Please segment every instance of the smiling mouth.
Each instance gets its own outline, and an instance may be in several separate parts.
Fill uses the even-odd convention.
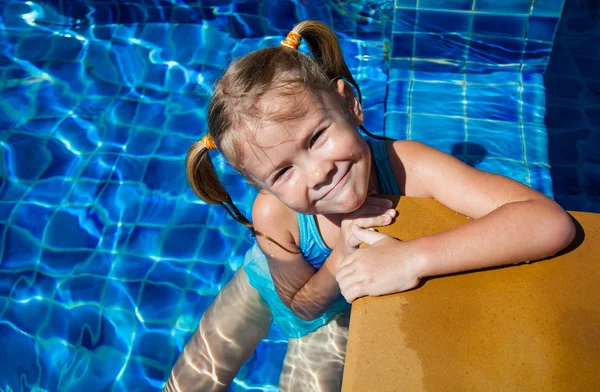
[[[339,180],[334,187],[333,187],[320,199],[324,199],[326,198],[331,194],[335,192],[345,180],[349,173],[351,168],[351,165],[346,172]]]

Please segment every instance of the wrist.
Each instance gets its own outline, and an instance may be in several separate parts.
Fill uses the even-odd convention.
[[[432,258],[431,246],[428,246],[428,242],[427,237],[422,237],[411,241],[407,243],[413,248],[411,253],[413,257],[414,265],[418,278],[422,278],[434,275],[432,271]]]

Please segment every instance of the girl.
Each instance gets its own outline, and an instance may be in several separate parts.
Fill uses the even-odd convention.
[[[214,301],[174,369],[166,390],[205,390],[225,388],[267,330],[271,318],[290,339],[280,383],[281,390],[340,390],[347,332],[348,303],[361,296],[387,294],[415,288],[421,278],[549,257],[568,245],[574,237],[574,225],[563,209],[550,199],[521,184],[504,177],[477,170],[448,155],[415,141],[365,140],[356,128],[364,130],[360,91],[344,62],[335,34],[324,24],[307,20],[296,25],[281,46],[254,51],[233,63],[217,84],[208,111],[209,134],[190,148],[187,159],[187,176],[195,193],[207,203],[222,205],[229,214],[256,234],[256,245],[247,253],[245,265]],[[394,215],[389,201],[371,196],[376,193],[432,198],[475,221],[447,232],[404,243],[368,228],[390,224]],[[253,205],[252,223],[240,213],[217,178],[207,151],[216,147],[248,181],[261,189]],[[297,48],[301,38],[307,42],[312,58],[299,52]],[[358,250],[359,243],[366,242],[372,246]]]

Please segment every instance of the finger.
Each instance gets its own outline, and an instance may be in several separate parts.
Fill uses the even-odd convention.
[[[353,256],[352,254],[348,256],[347,256],[341,260],[339,264],[338,265],[338,271],[352,264],[353,260]]]
[[[350,263],[340,267],[336,273],[335,277],[338,284],[348,276],[353,274],[354,270],[354,266]]]
[[[355,286],[363,281],[363,278],[361,274],[354,273],[350,273],[343,277],[338,283],[341,291],[347,291],[350,287]]]
[[[358,218],[353,221],[354,225],[364,228],[369,228],[379,226],[385,226],[391,224],[393,221],[393,217],[386,213],[378,216],[370,217],[364,217]]]
[[[342,294],[348,303],[351,303],[357,299],[366,295],[363,286],[361,282],[358,282],[348,287],[345,287],[343,291],[342,289]]]
[[[365,244],[371,245],[385,238],[390,237],[387,235],[379,232],[361,228],[353,224],[352,229],[352,233],[354,237],[362,242],[367,243]]]
[[[366,204],[378,206],[385,208],[391,208],[393,204],[391,200],[384,198],[373,196],[368,196],[364,204]]]
[[[362,217],[369,217],[382,215],[387,214],[394,217],[396,213],[395,210],[375,205],[365,204],[358,209],[347,215],[346,219],[356,219]]]

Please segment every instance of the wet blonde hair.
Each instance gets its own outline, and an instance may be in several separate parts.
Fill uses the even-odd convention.
[[[311,56],[306,55],[295,49],[285,46],[270,47],[249,53],[232,63],[217,83],[209,105],[207,118],[209,134],[219,151],[223,153],[233,168],[245,175],[241,162],[243,158],[239,135],[241,130],[249,121],[264,118],[267,113],[257,105],[266,92],[281,95],[298,93],[299,87],[316,96],[320,92],[332,92],[336,81],[342,78],[356,88],[359,101],[363,101],[360,90],[344,61],[336,35],[327,25],[316,21],[304,21],[297,24],[292,31],[301,35],[303,40],[307,43]],[[253,234],[264,236],[283,248],[280,244],[262,233],[255,231],[254,226],[237,208],[217,177],[213,164],[204,143],[198,141],[191,146],[186,157],[186,170],[187,178],[195,194],[209,204],[219,204],[236,220],[250,229]],[[279,119],[293,116],[294,112],[273,114]],[[362,131],[370,136],[376,137],[368,132],[361,126]]]

